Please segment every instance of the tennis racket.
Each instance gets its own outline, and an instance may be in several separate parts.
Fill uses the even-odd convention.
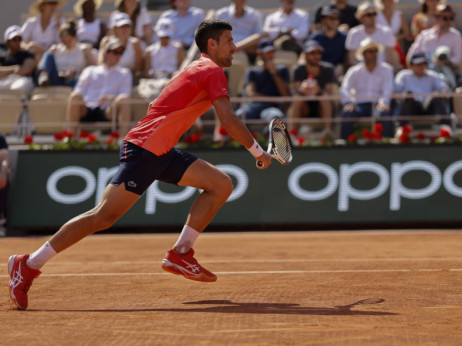
[[[292,143],[288,132],[286,127],[283,122],[279,119],[273,119],[269,125],[269,143],[267,151],[274,158],[282,164],[286,165],[292,162],[293,157],[292,152]],[[262,167],[263,163],[261,161],[257,161],[257,167]]]

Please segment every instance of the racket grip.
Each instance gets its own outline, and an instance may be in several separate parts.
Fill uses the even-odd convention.
[[[258,160],[256,162],[256,166],[259,168],[263,167],[263,162]]]

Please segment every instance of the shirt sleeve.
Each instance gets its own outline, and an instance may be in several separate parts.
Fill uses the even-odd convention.
[[[21,29],[21,32],[22,38],[25,42],[29,42],[30,41],[32,36],[32,32],[35,26],[35,25],[34,21],[35,17],[31,17],[26,20]]]
[[[120,86],[119,94],[124,95],[129,95],[131,94],[132,86],[132,75],[131,71],[125,68],[123,68],[123,73],[122,82]]]
[[[383,77],[383,89],[382,96],[383,97],[379,98],[379,102],[381,101],[387,104],[390,104],[390,99],[393,93],[393,70],[391,66],[384,66],[382,71]]]
[[[310,22],[309,13],[303,11],[300,20],[297,27],[291,32],[292,38],[293,36],[296,40],[303,41],[308,35],[310,26]]]
[[[75,92],[79,93],[84,96],[88,87],[90,80],[91,70],[91,66],[84,68],[79,77],[76,85],[74,89]]]
[[[403,92],[405,90],[405,86],[404,73],[401,73],[405,70],[398,72],[395,78],[394,83],[394,90],[399,93]]]
[[[214,68],[212,72],[208,74],[206,78],[205,89],[212,103],[218,98],[222,96],[229,98],[227,87],[227,80],[223,70],[219,68]]]

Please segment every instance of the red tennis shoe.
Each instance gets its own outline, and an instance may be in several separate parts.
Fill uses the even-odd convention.
[[[191,249],[185,254],[178,254],[172,249],[167,252],[165,257],[162,261],[162,269],[173,274],[179,275],[183,275],[185,278],[196,281],[209,282],[213,282],[217,280],[216,275],[210,272],[201,266],[193,256],[195,251]]]
[[[27,308],[28,304],[28,298],[27,294],[31,285],[33,280],[38,277],[42,273],[38,270],[32,269],[27,266],[26,262],[29,257],[29,253],[25,255],[14,255],[10,256],[8,266],[9,276],[10,274],[9,289],[10,297],[11,299],[18,309],[23,310]]]

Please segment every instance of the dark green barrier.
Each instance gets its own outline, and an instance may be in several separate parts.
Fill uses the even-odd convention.
[[[279,224],[293,225],[322,226],[327,224],[342,227],[355,224],[391,224],[436,222],[455,223],[462,221],[462,146],[440,145],[438,146],[363,147],[302,149],[296,150],[294,162],[288,166],[282,166],[276,162],[266,171],[257,171],[253,158],[244,150],[216,151],[194,151],[196,155],[220,167],[233,178],[235,189],[230,199],[220,211],[213,222],[216,225],[252,225],[271,226]],[[9,223],[11,228],[36,228],[57,227],[69,219],[95,206],[104,189],[118,165],[118,152],[68,152],[20,151],[18,158]],[[151,227],[183,224],[190,206],[198,193],[195,189],[155,183],[126,215],[115,226]]]

